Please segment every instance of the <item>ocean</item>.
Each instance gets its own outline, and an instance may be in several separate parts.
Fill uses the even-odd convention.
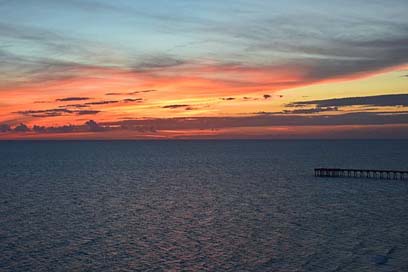
[[[0,271],[408,271],[408,181],[340,178],[315,178],[312,171],[316,167],[372,168],[408,170],[408,141],[353,140],[335,141],[314,140],[302,141],[232,141],[0,141]]]

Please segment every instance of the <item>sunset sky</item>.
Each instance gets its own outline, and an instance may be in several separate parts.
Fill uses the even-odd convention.
[[[408,138],[408,0],[379,1],[375,0],[332,1],[316,0],[279,0],[275,1],[247,0],[211,0],[201,1],[185,0],[117,1],[99,0],[0,0],[0,139],[136,139],[221,138]]]

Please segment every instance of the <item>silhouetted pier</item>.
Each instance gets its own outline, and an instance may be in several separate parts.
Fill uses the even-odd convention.
[[[380,179],[397,180],[401,180],[408,179],[408,171],[386,170],[378,170],[356,169],[352,169],[330,168],[315,168],[314,173],[316,177],[333,177],[356,178],[363,178]]]

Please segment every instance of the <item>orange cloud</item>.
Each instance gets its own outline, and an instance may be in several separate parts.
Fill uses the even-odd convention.
[[[235,64],[195,63],[186,63],[172,67],[153,68],[148,70],[133,70],[114,67],[98,67],[86,66],[70,67],[62,77],[60,73],[41,76],[41,80],[28,79],[24,82],[17,83],[13,86],[0,86],[0,122],[15,124],[21,122],[40,125],[77,124],[91,118],[85,115],[97,115],[93,118],[102,121],[111,121],[127,117],[144,117],[179,116],[199,114],[212,114],[221,115],[236,114],[236,111],[225,107],[221,111],[209,108],[203,109],[203,105],[218,107],[220,102],[218,98],[236,95],[250,95],[254,93],[274,92],[285,89],[308,85],[318,82],[334,80],[347,80],[360,76],[369,76],[369,73],[360,74],[334,79],[309,78],[307,68],[299,66],[268,66],[250,67]],[[70,107],[68,111],[57,110],[72,106],[72,101],[66,101],[67,97],[87,98],[84,111],[73,111]],[[20,114],[27,111],[38,112],[61,112],[48,116],[37,116]],[[170,110],[165,106],[177,104],[188,105],[189,112],[182,110]],[[114,93],[134,94],[116,100]],[[106,100],[105,93],[111,93],[110,100],[116,103],[101,103]],[[140,90],[159,90],[156,92],[140,92]]]

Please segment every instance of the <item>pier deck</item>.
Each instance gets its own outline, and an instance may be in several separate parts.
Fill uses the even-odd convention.
[[[403,180],[408,179],[408,171],[388,170],[379,170],[357,169],[353,169],[331,168],[315,168],[314,173],[316,177],[333,177],[356,178],[365,178],[378,179],[399,180]]]

